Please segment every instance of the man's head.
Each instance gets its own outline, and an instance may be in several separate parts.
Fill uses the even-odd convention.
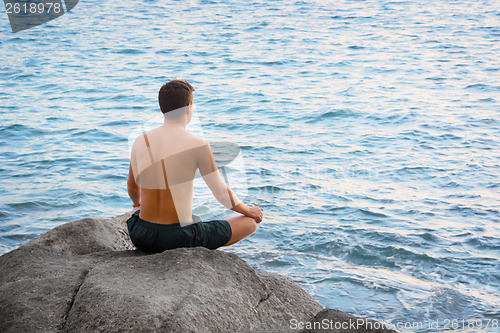
[[[171,111],[179,109],[189,105],[193,103],[193,94],[194,89],[191,84],[183,80],[172,80],[163,85],[160,89],[158,98],[161,110],[163,114],[165,114]]]

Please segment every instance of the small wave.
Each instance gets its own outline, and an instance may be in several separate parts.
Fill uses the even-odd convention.
[[[299,213],[302,215],[324,214],[325,215],[333,216],[349,210],[351,209],[348,207],[331,207],[327,206],[323,207],[312,207],[312,206],[301,210]]]
[[[444,81],[448,78],[445,77],[436,76],[432,77],[427,77],[426,80],[435,81],[439,81],[437,82]]]
[[[414,214],[418,215],[431,216],[435,216],[435,214],[431,212],[418,210],[416,209],[410,209],[406,211],[406,213],[401,214],[405,216],[410,216]]]
[[[423,232],[425,233],[415,234],[414,235],[421,238],[426,241],[430,242],[434,242],[435,243],[439,241],[440,241],[440,237],[429,232]]]
[[[374,212],[367,209],[358,209],[358,211],[366,215],[377,217],[388,217],[388,216],[382,213]]]
[[[55,122],[67,124],[67,123],[74,122],[70,119],[65,117],[50,116],[46,118],[45,119],[45,120],[51,122]]]
[[[488,249],[495,250],[500,248],[500,244],[495,244],[495,242],[498,243],[498,240],[492,237],[483,236],[481,237],[471,237],[465,240],[464,243],[465,243],[472,246],[476,248]]]
[[[485,213],[474,208],[459,205],[455,205],[450,208],[447,209],[448,211],[460,214],[463,217],[469,217],[478,215],[481,216],[485,215]]]
[[[71,134],[72,137],[76,137],[83,141],[90,142],[98,141],[104,139],[119,139],[120,141],[127,140],[126,138],[123,138],[112,133],[108,132],[98,129],[88,129],[86,130],[82,130]]]
[[[399,135],[404,137],[407,136],[416,137],[420,137],[429,135],[429,133],[428,132],[416,129],[412,129],[408,130],[405,130],[398,133]]]
[[[137,123],[135,121],[119,120],[115,120],[117,121],[113,121],[102,123],[103,126],[116,127],[123,127],[132,125]]]
[[[127,48],[125,49],[121,49],[113,51],[113,53],[120,54],[142,54],[146,53],[145,51],[137,49]]]
[[[495,87],[490,85],[479,83],[475,84],[474,84],[466,86],[465,89],[471,89],[485,91],[496,91],[500,90],[500,87]]]
[[[358,116],[355,112],[350,109],[335,109],[328,111],[316,116],[306,122],[314,122],[338,118],[345,118]]]
[[[438,168],[423,166],[406,166],[395,170],[396,173],[405,174],[419,174],[436,172],[440,172],[447,171],[446,169]]]
[[[18,163],[20,167],[23,167],[28,169],[47,170],[51,169],[53,167],[57,168],[62,165],[68,166],[77,166],[82,164],[82,159],[77,157],[58,157],[54,158],[48,158],[36,160],[31,160]],[[18,176],[23,176],[25,177],[31,174],[21,174]],[[17,176],[16,174],[11,176]]]
[[[278,186],[270,185],[267,185],[263,186],[249,187],[249,190],[254,191],[259,191],[269,193],[274,193],[283,191],[284,189]]]
[[[226,99],[219,97],[215,97],[208,99],[206,102],[206,104],[219,103],[223,102],[227,102]]]
[[[346,251],[350,246],[348,239],[340,235],[331,240],[317,241],[318,235],[313,234],[308,236],[309,238],[304,241],[304,243],[298,245],[296,249],[300,252],[306,253],[310,253],[312,255],[321,255],[326,254],[331,257],[338,255],[345,255]],[[313,243],[310,241],[314,239]]]
[[[13,78],[16,79],[24,79],[36,77],[36,75],[28,73],[26,74],[13,75]]]
[[[351,19],[355,19],[357,17],[355,16],[349,16],[333,15],[335,16],[330,16],[331,19],[345,19],[343,20],[347,19],[347,20]]]
[[[480,102],[487,103],[491,102],[495,102],[495,99],[491,98],[484,98],[477,100]]]
[[[37,237],[38,235],[39,234],[25,233],[18,233],[14,234],[7,234],[1,237],[8,241],[12,241],[12,243],[24,243],[33,239]]]
[[[355,245],[348,250],[346,254],[346,260],[352,263],[372,266],[390,267],[405,266],[408,262],[419,263],[420,267],[425,264],[439,264],[442,260],[423,252],[417,251],[407,247],[391,245],[386,245],[375,243],[361,243]]]
[[[7,206],[14,209],[25,210],[40,210],[47,206],[45,202],[39,201],[30,201],[26,202],[23,202],[7,203]]]
[[[244,31],[253,31],[261,29],[264,27],[266,27],[270,24],[268,23],[270,22],[264,21],[260,23],[244,29]]]
[[[441,186],[441,187],[446,188],[456,188],[464,186],[454,181],[451,181],[447,183]],[[452,195],[445,196],[448,197],[453,197],[456,195],[454,194]]]
[[[156,54],[171,54],[177,51],[174,49],[162,49],[164,50],[160,50],[156,51]]]
[[[430,311],[434,311],[450,318],[467,318],[475,309],[470,305],[478,303],[479,300],[474,299],[471,295],[463,294],[458,290],[439,286],[441,287],[436,287],[431,290],[432,294],[428,299]],[[460,315],[457,311],[462,312]]]
[[[439,135],[438,138],[441,140],[455,140],[462,139],[462,137],[457,136],[450,133],[446,133],[446,134]]]
[[[113,100],[118,100],[118,101],[122,100],[126,100],[126,99],[130,98],[130,96],[123,94],[117,94],[112,96],[108,99]]]
[[[277,60],[273,60],[263,61],[256,62],[257,64],[266,65],[282,65],[287,64],[295,61],[292,60],[278,59]]]
[[[57,88],[59,87],[58,84],[51,83],[49,84],[42,84],[36,87],[36,89],[41,90],[48,90],[52,88]]]
[[[0,137],[5,138],[13,137],[30,139],[33,137],[37,137],[46,134],[46,131],[40,129],[25,125],[19,124],[15,124],[0,128]]]

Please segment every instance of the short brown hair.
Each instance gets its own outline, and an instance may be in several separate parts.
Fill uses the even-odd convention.
[[[192,103],[193,99],[192,93],[195,89],[187,81],[181,80],[173,80],[166,83],[160,88],[159,92],[158,99],[162,113],[166,113],[170,111],[178,109],[182,107],[187,106]]]

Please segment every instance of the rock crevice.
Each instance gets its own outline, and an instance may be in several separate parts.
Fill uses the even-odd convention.
[[[90,271],[91,270],[84,270],[81,274],[80,282],[76,285],[72,298],[68,305],[65,316],[64,315],[62,326],[60,329],[64,331],[67,321],[67,319],[71,310],[72,309],[77,295],[81,287],[84,282],[86,277]]]

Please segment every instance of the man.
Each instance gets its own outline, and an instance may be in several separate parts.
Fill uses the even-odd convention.
[[[186,126],[191,119],[193,110],[193,88],[187,81],[173,80],[162,86],[159,92],[159,104],[165,119],[163,125],[137,137],[132,149],[128,181],[128,193],[133,203],[133,214],[127,222],[130,238],[136,247],[147,252],[161,252],[171,248],[203,246],[212,249],[233,244],[253,234],[264,215],[258,206],[250,207],[244,204],[223,181],[214,160],[209,144],[205,140],[186,131]],[[222,205],[242,215],[222,220],[203,222],[193,221],[192,209],[193,193],[193,183],[197,169],[215,197]]]

